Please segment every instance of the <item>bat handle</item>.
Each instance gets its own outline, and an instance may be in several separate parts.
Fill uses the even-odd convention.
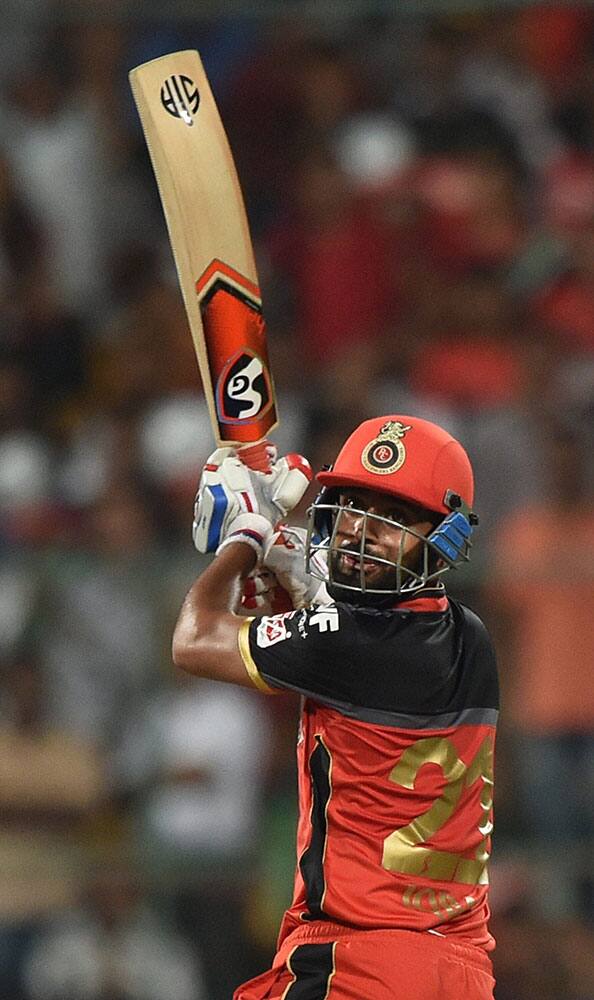
[[[237,449],[237,453],[244,465],[253,470],[266,473],[270,472],[272,464],[276,455],[276,449],[269,440],[265,439],[255,444],[245,445]]]
[[[273,614],[277,614],[286,613],[294,610],[294,606],[289,593],[279,585],[276,588],[273,599],[271,603],[271,610]]]

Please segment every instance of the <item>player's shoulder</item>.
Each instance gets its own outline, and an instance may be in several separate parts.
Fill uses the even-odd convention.
[[[446,635],[457,635],[459,639],[484,647],[492,644],[488,630],[481,618],[472,608],[444,594],[441,598],[427,601],[413,601],[403,607],[397,605],[386,608],[361,605],[344,601],[337,601],[319,608],[310,608],[304,613],[310,623],[317,623],[321,631],[334,631],[349,634],[357,633],[370,641],[382,640],[391,636],[397,638],[400,633],[425,635],[429,632]]]
[[[449,596],[448,601],[452,616],[457,628],[463,632],[466,641],[472,641],[479,645],[492,647],[492,640],[487,627],[478,613],[465,604]]]
[[[465,696],[471,701],[479,698],[486,699],[489,704],[495,707],[499,707],[499,688],[496,653],[489,631],[479,615],[465,604],[450,598],[449,602],[456,625],[457,639],[457,656],[460,666],[461,687],[466,692]]]

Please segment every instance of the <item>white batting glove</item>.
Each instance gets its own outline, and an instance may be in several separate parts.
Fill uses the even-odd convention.
[[[311,466],[301,456],[289,455],[274,462],[268,472],[249,469],[238,457],[233,448],[220,448],[211,455],[204,467],[194,508],[193,541],[199,552],[218,552],[222,546],[234,541],[244,541],[252,547],[260,559],[275,524],[299,503],[312,478]]]
[[[282,525],[266,542],[263,559],[263,569],[272,572],[278,583],[288,593],[295,608],[333,603],[324,583],[308,574],[305,569],[305,545],[307,533],[304,529]],[[316,553],[314,557],[322,575],[327,576],[327,567],[322,553]],[[263,583],[268,583],[267,578]],[[260,593],[265,593],[263,588]]]

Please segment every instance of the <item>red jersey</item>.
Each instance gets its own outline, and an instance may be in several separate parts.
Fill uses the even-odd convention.
[[[492,824],[493,752],[498,705],[498,690],[494,652],[483,623],[468,609],[444,598],[385,611],[342,604],[256,619],[244,625],[240,642],[246,666],[258,687],[295,689],[304,695],[298,740],[299,796],[298,859],[293,900],[281,927],[280,944],[297,926],[312,921],[326,921],[364,930],[391,929],[430,931],[489,949],[494,945],[487,928],[488,862]]]

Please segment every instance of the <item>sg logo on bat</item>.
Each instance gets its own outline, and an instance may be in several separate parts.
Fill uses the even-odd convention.
[[[271,394],[268,374],[261,359],[251,351],[245,350],[239,352],[230,359],[221,373],[217,389],[217,407],[219,418],[226,423],[236,423],[253,419],[265,412],[271,401]]]
[[[214,258],[195,284],[199,300],[204,339],[214,399],[220,441],[239,441],[247,443],[261,439],[277,424],[274,390],[269,366],[265,323],[262,316],[259,288],[230,265]]]

